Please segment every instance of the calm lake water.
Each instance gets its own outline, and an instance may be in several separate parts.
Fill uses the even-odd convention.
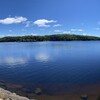
[[[0,43],[0,79],[1,81],[10,83],[15,84],[23,85],[26,89],[27,90],[22,90],[30,93],[35,91],[33,90],[38,87],[41,88],[43,93],[48,95],[63,94],[67,92],[73,92],[73,91],[77,92],[82,90],[79,88],[75,89],[77,86],[83,88],[81,87],[89,86],[95,84],[100,84],[100,42],[98,41],[69,41],[65,42],[39,42],[15,43]]]

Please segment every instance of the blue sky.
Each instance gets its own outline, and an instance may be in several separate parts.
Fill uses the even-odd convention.
[[[100,0],[0,0],[0,36],[8,36],[13,35],[11,36],[22,35],[36,35],[55,34],[61,34],[59,33],[66,34],[76,34],[89,35],[100,36]]]

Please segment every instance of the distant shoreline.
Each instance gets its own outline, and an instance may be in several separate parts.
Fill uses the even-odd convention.
[[[81,35],[69,34],[54,34],[56,35],[51,35],[37,36],[31,36],[33,35],[27,36],[9,36],[0,38],[0,42],[35,42],[50,41],[99,41],[100,39],[100,37],[92,36]]]

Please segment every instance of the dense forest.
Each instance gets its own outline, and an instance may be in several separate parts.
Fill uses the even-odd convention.
[[[57,34],[55,35],[51,35],[37,36],[11,36],[0,38],[0,42],[30,42],[45,41],[79,41],[77,40],[82,41],[97,40],[100,40],[100,37],[92,36],[77,35],[71,34]]]

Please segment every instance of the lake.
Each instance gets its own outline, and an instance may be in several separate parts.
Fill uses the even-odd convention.
[[[34,94],[34,92],[36,88],[40,88],[42,92],[43,97],[47,97],[49,98],[53,96],[63,96],[67,95],[71,97],[68,98],[73,97],[70,95],[76,95],[80,96],[82,94],[87,94],[95,97],[99,95],[100,91],[100,45],[100,41],[67,41],[65,42],[18,42],[0,43],[0,86],[11,91],[15,91],[24,95],[25,94]],[[36,95],[35,98],[39,98],[41,100],[43,100],[38,97]],[[63,100],[65,100],[66,99],[61,99]],[[59,100],[61,100],[60,99],[56,99]],[[43,99],[46,100],[48,99]]]

